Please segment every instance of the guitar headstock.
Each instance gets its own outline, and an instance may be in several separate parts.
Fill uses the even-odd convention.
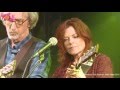
[[[96,45],[92,47],[85,53],[83,55],[80,59],[81,59],[81,61],[77,66],[76,68],[79,68],[82,63],[92,56],[96,53],[97,53],[99,48],[99,44]]]

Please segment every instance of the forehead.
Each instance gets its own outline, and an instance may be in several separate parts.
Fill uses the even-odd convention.
[[[9,14],[9,15],[14,17],[15,18],[23,18],[27,17],[27,13],[25,12],[3,12],[3,14]]]
[[[75,29],[71,26],[66,29],[65,30],[64,36],[66,37],[71,36],[75,34],[77,34]]]

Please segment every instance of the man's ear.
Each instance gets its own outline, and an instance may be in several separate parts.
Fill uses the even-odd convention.
[[[30,28],[30,24],[28,24],[28,28]]]
[[[32,27],[30,26],[30,22],[28,22],[28,28]]]

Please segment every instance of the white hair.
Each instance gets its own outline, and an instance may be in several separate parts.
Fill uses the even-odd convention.
[[[28,12],[28,16],[30,23],[30,29],[33,29],[36,25],[39,19],[39,13],[37,12]]]

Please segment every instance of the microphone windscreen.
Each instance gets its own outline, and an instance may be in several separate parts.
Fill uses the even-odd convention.
[[[53,45],[51,46],[55,46],[58,42],[58,41],[55,37],[51,37],[49,40],[49,42]]]

